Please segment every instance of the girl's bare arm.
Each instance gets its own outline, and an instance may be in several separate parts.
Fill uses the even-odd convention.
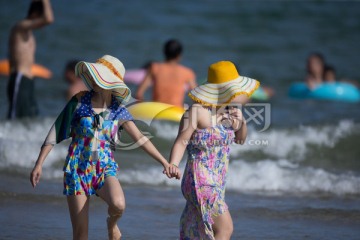
[[[170,177],[169,172],[169,164],[165,158],[162,155],[155,147],[149,139],[141,133],[139,129],[136,126],[133,121],[128,121],[122,124],[122,125],[125,130],[133,139],[140,146],[144,149],[146,153],[147,153],[153,158],[157,161],[162,164],[168,177]]]
[[[247,128],[246,121],[244,118],[240,109],[234,108],[235,109],[231,109],[229,113],[232,118],[233,118],[233,126],[232,126],[235,132],[235,143],[243,145],[245,141],[247,136]]]
[[[42,172],[42,166],[48,154],[49,154],[53,147],[53,145],[49,144],[51,145],[45,145],[42,147],[37,160],[33,169],[30,175],[30,181],[33,187],[34,187],[39,183]]]
[[[241,124],[241,125],[240,129],[235,132],[235,141],[238,145],[239,144],[243,145],[246,139],[247,135],[247,128],[246,121],[244,120],[242,120],[240,124]]]
[[[170,174],[178,179],[180,179],[181,175],[177,166],[178,166],[181,161],[185,151],[186,147],[189,142],[192,135],[198,124],[197,121],[197,110],[199,110],[195,107],[191,107],[183,116],[180,123],[179,130],[178,134],[171,151],[170,156]]]

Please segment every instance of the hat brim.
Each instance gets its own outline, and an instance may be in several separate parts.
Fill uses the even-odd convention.
[[[260,84],[257,80],[246,77],[240,76],[233,80],[224,83],[218,84],[205,83],[191,90],[188,95],[194,101],[206,106],[218,106],[230,103],[234,98],[240,95],[245,95],[249,98],[253,93],[260,85]]]
[[[128,101],[131,96],[131,92],[127,85],[114,74],[105,66],[101,64],[97,63],[90,63],[82,61],[75,66],[75,74],[80,77],[81,77],[88,89],[93,89],[93,84],[94,82],[100,87],[107,90],[111,90],[114,95],[118,100],[123,101]]]

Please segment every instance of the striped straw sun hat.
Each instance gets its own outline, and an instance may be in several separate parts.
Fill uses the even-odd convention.
[[[256,80],[246,77],[240,76],[237,71],[235,66],[232,62],[228,61],[221,61],[210,65],[208,72],[208,77],[206,82],[193,89],[189,93],[189,97],[193,99],[194,101],[202,104],[206,106],[218,106],[226,104],[231,102],[236,96],[244,94],[250,97],[255,90],[260,86],[260,83]]]
[[[75,74],[83,79],[84,83],[89,89],[93,89],[93,83],[95,82],[98,86],[102,88],[111,90],[115,97],[120,101],[128,101],[131,96],[131,91],[124,82],[123,78],[125,74],[125,68],[122,62],[116,58],[109,55],[105,55],[95,62],[97,63],[92,63],[81,61],[75,65]]]

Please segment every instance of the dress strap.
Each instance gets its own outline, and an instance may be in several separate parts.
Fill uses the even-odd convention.
[[[212,127],[214,127],[218,125],[217,120],[216,108],[206,106],[202,106],[203,108],[207,110],[210,118],[210,122]]]

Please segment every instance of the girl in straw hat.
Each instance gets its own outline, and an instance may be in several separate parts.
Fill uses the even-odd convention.
[[[81,92],[71,99],[56,120],[49,133],[41,149],[40,153],[30,177],[31,184],[35,187],[39,182],[42,172],[42,166],[47,156],[54,144],[70,137],[72,138],[64,166],[64,195],[66,195],[73,229],[73,239],[88,239],[88,213],[90,196],[95,194],[101,197],[108,205],[108,216],[107,220],[109,239],[121,239],[121,234],[116,222],[121,216],[125,207],[124,193],[116,176],[118,166],[114,159],[113,152],[120,132],[123,128],[150,156],[163,165],[165,174],[169,171],[169,164],[153,145],[138,129],[135,125],[132,117],[122,103],[130,98],[130,91],[123,81],[125,69],[122,63],[117,59],[106,54],[95,63],[79,62],[75,67],[76,75],[82,78],[90,91]]]
[[[189,95],[195,102],[184,115],[181,121],[178,134],[171,152],[170,159],[171,166],[170,171],[171,176],[179,179],[181,175],[178,166],[186,148],[188,152],[188,158],[181,184],[182,193],[187,201],[180,220],[180,239],[230,239],[233,228],[232,220],[225,201],[225,187],[229,156],[229,147],[232,142],[243,144],[247,134],[246,122],[240,110],[229,106],[235,104],[244,104],[249,96],[258,88],[260,82],[239,75],[233,63],[226,61],[220,61],[209,66],[207,82],[193,89]]]

